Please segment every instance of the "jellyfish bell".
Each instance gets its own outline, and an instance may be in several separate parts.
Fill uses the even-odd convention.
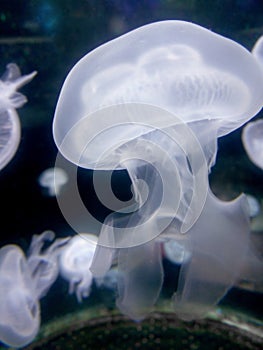
[[[78,165],[81,157],[81,166],[92,169],[94,164],[103,169],[110,167],[107,162],[98,165],[99,154],[90,155],[87,138],[96,136],[96,143],[100,150],[122,143],[123,135],[127,130],[124,125],[120,125],[120,113],[109,114],[109,117],[93,118],[92,112],[117,104],[138,103],[153,105],[168,111],[186,122],[192,122],[205,119],[210,120],[210,128],[217,128],[217,136],[224,135],[243,124],[262,108],[263,92],[257,87],[262,85],[263,75],[250,52],[237,43],[195,24],[182,21],[160,21],[143,26],[117,38],[95,49],[82,58],[73,68],[64,82],[57,105],[53,126],[54,139],[59,149],[65,157]],[[171,126],[173,121],[161,116],[161,121],[151,118],[147,120],[141,111],[137,111],[139,121],[136,117],[136,111],[129,113],[129,109],[123,116],[123,122],[142,123],[126,134],[126,139],[131,140],[150,131],[143,125],[148,123],[157,127]],[[66,136],[71,147],[63,142]],[[79,133],[79,141],[75,140],[75,133]],[[82,152],[86,152],[90,156],[86,159]]]
[[[243,129],[242,134],[242,139],[243,145],[250,160],[256,165],[260,168],[263,169],[263,120],[261,119],[248,123]]]
[[[41,187],[47,192],[48,196],[52,196],[50,197],[56,196],[60,194],[62,190],[64,185],[68,182],[68,176],[65,170],[57,167],[53,168],[49,168],[43,171],[40,175],[38,179],[38,181]]]
[[[32,72],[31,74],[21,76],[21,73],[18,66],[11,62],[7,67],[6,71],[0,80],[0,140],[1,144],[0,153],[0,171],[12,159],[16,152],[20,141],[20,135],[21,131],[20,122],[16,109],[24,105],[27,101],[26,97],[17,91],[18,89],[32,80],[36,74],[36,72]]]
[[[0,169],[4,168],[7,163],[12,159],[16,152],[20,141],[21,134],[19,117],[15,109],[8,110],[2,110],[0,113],[0,134],[1,144],[5,145],[0,150]]]
[[[60,256],[59,262],[59,266],[60,272],[63,278],[69,281],[70,284],[69,289],[69,293],[71,294],[75,292],[79,303],[84,298],[89,296],[93,278],[92,274],[89,269],[94,255],[97,243],[97,236],[90,234],[84,234],[84,233],[75,236],[68,242],[66,246],[63,250]]]
[[[260,65],[263,70],[263,34],[256,42],[251,51],[253,55],[256,59]]]
[[[34,284],[24,254],[20,248],[14,245],[7,245],[0,249],[0,280],[1,288],[0,297],[1,301],[0,306],[0,340],[6,344],[13,347],[21,347],[31,342],[35,337],[39,329],[40,323],[40,312],[38,299],[34,289]]]

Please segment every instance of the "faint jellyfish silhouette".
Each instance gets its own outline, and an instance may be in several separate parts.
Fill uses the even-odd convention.
[[[20,122],[16,109],[22,106],[27,102],[27,97],[16,91],[33,79],[37,72],[33,72],[30,74],[21,76],[19,67],[15,63],[11,63],[6,66],[6,71],[0,79],[0,170],[5,167],[8,162],[12,159],[18,147],[20,140],[20,135],[21,131]]]
[[[259,215],[261,210],[260,202],[257,199],[257,198],[249,194],[246,194],[247,202],[248,200],[249,210],[249,215],[252,219],[253,218]]]
[[[95,279],[96,285],[101,288],[105,288],[110,290],[115,291],[117,290],[118,281],[119,277],[119,273],[117,268],[116,267],[112,267],[104,276],[105,277],[99,277]]]
[[[188,259],[190,258],[190,254],[187,250],[187,248],[183,246],[183,244],[176,240],[171,239],[169,240],[165,240],[163,243],[164,256],[173,263],[175,264],[179,264],[180,265]]]
[[[62,190],[64,185],[68,182],[68,176],[65,170],[56,167],[54,168],[49,168],[43,171],[40,175],[38,179],[38,181],[41,186],[46,192],[49,196],[56,196],[60,194]]]
[[[201,317],[222,298],[235,281],[240,270],[248,241],[249,231],[248,209],[245,195],[225,204],[213,196],[208,185],[208,173],[215,162],[218,137],[226,135],[239,127],[259,112],[263,102],[263,73],[252,54],[238,44],[197,25],[181,21],[162,21],[143,26],[101,46],[83,57],[74,67],[66,79],[60,94],[53,124],[53,136],[60,153],[72,163],[87,169],[112,171],[116,169],[126,169],[132,182],[133,201],[128,201],[126,210],[119,210],[110,188],[110,179],[107,193],[102,193],[96,182],[96,170],[94,174],[94,184],[96,192],[102,203],[114,211],[106,219],[102,227],[91,268],[94,277],[102,277],[109,269],[117,251],[119,276],[117,306],[125,314],[136,320],[144,318],[158,298],[163,282],[161,240],[166,237],[173,239],[183,246],[189,254],[180,255],[181,265],[178,289],[173,297],[175,310],[181,318],[190,319]],[[73,225],[65,204],[61,201],[59,205],[69,223]],[[76,209],[85,214],[77,196],[72,196]]]
[[[247,154],[250,160],[256,165],[260,168],[263,169],[263,119],[260,119],[249,123],[243,128],[242,135],[242,141]]]
[[[54,240],[54,233],[51,231],[45,231],[40,235],[35,235],[32,240],[29,250],[27,259],[21,248],[15,245],[7,245],[0,249],[0,301],[0,341],[10,346],[17,347],[21,347],[29,343],[34,339],[38,332],[40,324],[40,312],[39,299],[46,295],[47,292],[58,276],[58,256],[63,246],[68,240],[68,238],[57,239],[44,250],[43,245]]]
[[[50,288],[57,278],[59,273],[58,259],[60,254],[65,249],[65,245],[69,241],[69,237],[65,238],[59,238],[55,239],[55,233],[52,231],[45,231],[39,235],[34,235],[31,241],[27,256],[27,264],[34,282],[34,287],[37,297],[41,298],[45,296]],[[49,243],[49,245],[44,249],[43,247]]]
[[[84,297],[85,298],[89,296],[93,278],[92,274],[89,269],[95,252],[97,241],[97,236],[90,234],[80,234],[70,239],[66,246],[61,253],[59,260],[59,266],[60,272],[63,278],[69,281],[69,294],[76,293],[77,299],[80,303]]]
[[[40,323],[40,308],[37,296],[34,289],[34,283],[23,252],[18,246],[12,245],[7,245],[0,249],[0,282],[1,286],[0,293],[0,340],[10,346],[17,347],[23,346],[31,342],[35,337],[39,329]]]

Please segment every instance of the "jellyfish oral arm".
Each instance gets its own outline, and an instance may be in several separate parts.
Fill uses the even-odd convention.
[[[22,76],[19,68],[15,63],[11,63],[6,66],[7,69],[0,81],[0,110],[4,110],[12,108],[16,109],[22,106],[27,100],[25,96],[17,92],[17,90],[32,80],[38,72],[35,71],[27,75]]]
[[[93,276],[90,270],[91,265],[95,252],[97,244],[97,236],[90,234],[81,234],[72,238],[63,249],[62,253],[60,254],[59,261],[59,267],[60,273],[64,279],[66,279],[69,283],[69,292],[70,294],[74,292],[76,293],[77,299],[80,303],[83,300],[81,299],[89,296],[89,295],[93,279]]]
[[[242,195],[236,199],[230,202],[224,202],[218,199],[209,191],[203,212],[195,224],[186,235],[189,235],[191,244],[191,258],[186,260],[182,265],[179,280],[178,290],[174,296],[174,304],[175,312],[182,318],[188,320],[194,319],[202,317],[216,305],[225,295],[238,279],[243,267],[249,244],[249,216],[248,207],[245,195]]]

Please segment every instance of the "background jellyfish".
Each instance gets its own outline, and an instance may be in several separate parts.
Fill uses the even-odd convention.
[[[46,231],[39,235],[35,235],[32,240],[27,257],[18,245],[7,245],[0,249],[0,282],[1,286],[0,293],[0,340],[9,346],[20,347],[29,343],[34,339],[38,332],[40,325],[40,310],[39,299],[45,296],[50,287],[55,281],[58,275],[58,257],[61,247],[66,243],[68,239],[56,239],[48,248],[43,249],[44,243],[54,240],[54,233],[50,231]]]
[[[263,70],[263,36],[261,36],[256,42],[252,49],[252,53],[257,60],[260,65]]]
[[[95,252],[97,241],[97,236],[90,234],[82,234],[72,237],[71,239],[63,250],[60,256],[59,261],[59,267],[62,277],[69,281],[69,293],[71,294],[75,292],[78,300],[80,303],[84,297],[85,298],[89,296],[90,290],[92,283],[93,278],[92,274],[89,269]]]
[[[18,246],[12,245],[8,245],[0,249],[0,268],[1,298],[0,335],[0,340],[9,345],[15,347],[23,346],[32,341],[38,332],[40,323],[40,314],[38,298],[34,290],[34,284],[24,255],[22,251]]]
[[[263,169],[263,120],[259,118],[259,120],[252,122],[248,123],[243,129],[242,136],[242,141],[247,154],[250,160],[256,165],[260,168]]]
[[[20,88],[32,80],[36,74],[36,72],[32,72],[31,74],[21,76],[19,67],[13,63],[9,63],[6,68],[6,72],[2,76],[0,80],[0,140],[1,144],[0,151],[0,170],[11,160],[16,152],[20,139],[20,121],[16,109],[20,107],[27,102],[26,97],[17,91]]]
[[[189,258],[190,258],[190,252],[187,251],[187,247],[183,246],[185,245],[179,242],[181,241],[170,239],[166,239],[163,243],[164,256],[172,262],[172,263],[180,265],[184,262]]]
[[[215,161],[218,137],[223,136],[241,126],[262,108],[263,96],[262,88],[263,74],[253,55],[236,43],[194,24],[180,21],[162,21],[143,26],[101,46],[85,56],[77,63],[63,85],[56,109],[53,127],[54,140],[64,157],[79,166],[96,170],[126,169],[131,179],[135,205],[134,211],[115,212],[107,217],[101,230],[91,269],[94,276],[101,277],[109,270],[113,257],[117,255],[119,272],[117,305],[121,311],[136,320],[143,319],[157,301],[163,282],[160,239],[167,237],[181,245],[186,253],[182,257],[178,289],[173,299],[175,312],[185,320],[201,317],[222,298],[238,277],[249,239],[248,207],[245,196],[241,196],[234,201],[225,203],[217,199],[208,188],[208,174]],[[111,204],[106,195],[104,205]],[[228,248],[236,246],[235,254]]]
[[[254,196],[247,194],[246,193],[247,202],[248,200],[249,210],[249,215],[252,219],[253,218],[259,215],[260,211],[261,211],[261,207],[259,201]]]
[[[63,187],[68,181],[68,177],[66,172],[62,169],[55,167],[57,168],[49,168],[43,171],[40,175],[38,179],[39,184],[46,190],[49,196],[54,196],[59,195]]]
[[[41,298],[46,295],[50,287],[54,283],[58,276],[59,272],[58,262],[58,258],[63,250],[66,243],[68,242],[69,238],[58,238],[54,241],[55,235],[53,231],[45,231],[40,235],[34,235],[31,241],[27,256],[27,264],[33,278],[35,284],[34,288],[38,297]],[[48,247],[44,248],[44,245],[46,245],[51,242],[52,242]]]

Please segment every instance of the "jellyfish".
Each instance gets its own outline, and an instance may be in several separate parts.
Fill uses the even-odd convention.
[[[1,288],[0,297],[1,301],[0,306],[0,340],[9,345],[15,347],[21,347],[31,342],[35,337],[38,332],[40,324],[40,308],[38,298],[34,290],[32,277],[23,252],[17,245],[7,245],[0,249],[0,280]]]
[[[105,274],[103,278],[96,278],[95,281],[97,286],[101,288],[105,288],[110,290],[115,291],[117,290],[118,281],[119,277],[119,273],[118,268],[114,267],[110,269],[109,269],[107,273]]]
[[[40,235],[35,235],[32,240],[29,249],[27,258],[19,246],[15,245],[7,245],[0,249],[0,283],[1,287],[0,292],[0,340],[6,344],[13,347],[21,347],[31,342],[37,334],[40,326],[40,310],[39,299],[46,295],[47,292],[58,276],[58,256],[63,245],[67,242],[68,238],[60,238],[56,240],[47,248],[43,249],[43,244],[54,240],[54,233],[51,231],[45,231]]]
[[[248,200],[249,210],[249,214],[250,218],[253,218],[259,215],[261,210],[261,206],[260,203],[257,198],[249,194],[246,194],[247,202]]]
[[[261,119],[248,123],[243,129],[242,134],[242,139],[243,145],[249,158],[252,162],[253,163],[260,168],[263,169],[263,120]]]
[[[38,179],[39,184],[46,190],[49,196],[55,196],[60,194],[64,185],[67,183],[68,179],[67,173],[62,169],[55,167],[57,168],[49,168],[43,171],[40,175]]]
[[[263,73],[254,55],[237,43],[195,24],[182,21],[161,21],[142,26],[97,48],[82,58],[73,68],[64,82],[57,104],[53,124],[53,136],[60,153],[69,161],[77,166],[94,170],[94,187],[98,197],[112,212],[105,220],[101,229],[90,269],[94,277],[104,277],[116,258],[119,273],[117,305],[121,312],[138,321],[142,319],[150,312],[157,301],[163,284],[162,247],[164,240],[169,240],[181,265],[178,287],[173,296],[174,311],[183,319],[192,319],[201,317],[223,297],[235,282],[241,269],[249,238],[249,211],[245,194],[230,202],[222,202],[214,196],[209,187],[208,176],[216,160],[217,139],[240,127],[260,111],[263,101],[263,90],[258,88],[263,82]],[[110,177],[113,170],[126,170],[130,178],[133,197],[122,210],[110,187]],[[109,175],[107,183],[102,190],[96,177],[98,170],[105,170]],[[81,212],[80,217],[83,222],[83,208],[79,203],[79,194],[72,192],[72,201]],[[73,228],[75,224],[67,215],[65,204],[58,199],[62,212]]]
[[[85,298],[89,296],[93,278],[92,274],[89,269],[94,255],[97,242],[97,236],[90,234],[80,234],[72,238],[62,252],[59,259],[59,266],[60,272],[63,278],[69,281],[69,294],[76,293],[77,299],[80,303],[84,297]]]
[[[61,253],[65,249],[64,245],[65,246],[69,240],[69,237],[63,238],[59,238],[55,239],[55,233],[52,231],[45,231],[40,235],[34,235],[31,242],[27,255],[27,264],[34,282],[34,286],[35,292],[38,298],[41,298],[45,296],[50,288],[56,280],[59,274],[58,259]],[[48,243],[52,242],[47,248],[43,249],[43,246],[48,244]]]
[[[0,153],[0,170],[6,166],[13,157],[17,150],[20,139],[20,121],[16,109],[24,105],[27,101],[26,97],[17,91],[20,88],[32,80],[36,74],[35,71],[30,74],[21,76],[20,68],[15,63],[9,63],[6,68],[6,71],[0,79],[0,140],[1,144]]]
[[[163,244],[164,256],[173,263],[176,264],[181,265],[184,261],[185,263],[186,259],[190,258],[190,254],[187,250],[187,247],[186,247],[177,240],[171,239],[166,239]]]
[[[252,53],[256,59],[263,69],[263,36],[261,36],[256,42],[252,49]]]

